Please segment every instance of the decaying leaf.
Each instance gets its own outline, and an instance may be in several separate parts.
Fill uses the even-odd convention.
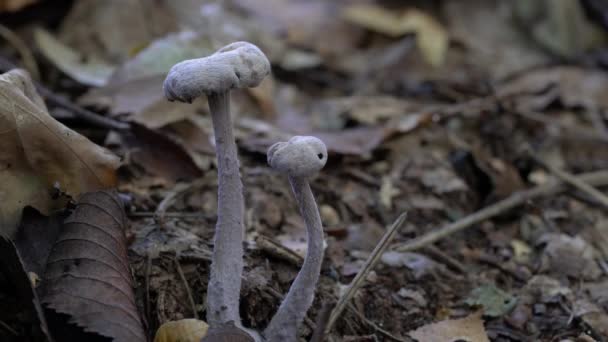
[[[409,335],[421,342],[454,342],[459,341],[486,342],[490,341],[484,328],[481,310],[461,319],[447,320],[436,323],[426,325],[410,332]]]
[[[468,299],[467,297],[466,303],[470,305],[477,305],[482,306],[484,315],[492,317],[500,317],[510,311],[515,305],[517,301],[513,296],[505,292],[493,285],[483,285],[473,290]]]
[[[42,53],[59,69],[80,83],[91,86],[102,86],[106,84],[109,78],[114,71],[115,67],[100,60],[92,59],[88,59],[83,62],[84,58],[76,51],[65,45],[51,34],[43,29],[39,28],[34,33],[35,40]]]
[[[37,2],[37,0],[0,0],[0,12],[4,12],[6,11],[10,12],[19,10],[27,6]]]
[[[28,340],[43,341],[54,342],[49,333],[46,320],[37,294],[33,287],[20,254],[13,242],[5,237],[0,236],[0,284],[2,284],[4,295],[9,294],[10,301],[4,301],[4,305],[8,305],[3,308],[3,313],[17,320],[22,320],[21,325],[25,322],[32,325],[26,335],[22,337]],[[6,324],[11,322],[2,322]],[[15,310],[15,313],[10,311]]]
[[[414,32],[417,36],[417,43],[426,61],[433,66],[440,66],[444,61],[448,47],[449,41],[449,37],[447,31],[438,21],[428,14],[416,9],[409,9],[401,13],[382,8],[376,5],[364,4],[356,4],[346,8],[344,14],[347,19],[352,22],[372,30],[395,37]]]
[[[58,188],[72,196],[77,196],[81,193],[111,187],[116,183],[116,170],[119,164],[118,158],[107,150],[93,143],[83,136],[64,126],[49,115],[43,101],[37,93],[29,76],[24,70],[14,70],[0,75],[0,136],[2,140],[0,147],[0,215],[1,233],[12,235],[21,215],[22,208],[29,205],[46,214],[52,209],[64,205],[58,201],[53,201],[50,192],[53,188]]]
[[[602,272],[595,259],[595,248],[579,236],[571,237],[564,234],[545,234],[539,239],[539,243],[547,243],[542,258],[543,265],[545,269],[550,269],[552,273],[578,278],[580,277],[587,280],[593,280],[599,278]]]
[[[132,280],[128,261],[125,235],[124,230],[127,222],[122,203],[115,192],[101,191],[83,195],[73,213],[64,222],[64,226],[47,261],[47,266],[40,291],[43,305],[49,315],[68,315],[70,324],[74,324],[86,331],[112,338],[117,342],[128,342],[147,341],[145,336],[132,289]],[[52,329],[62,329],[56,323]]]
[[[196,319],[183,319],[178,321],[169,321],[160,326],[155,335],[154,342],[199,342],[206,334],[208,330],[208,325],[203,321]]]

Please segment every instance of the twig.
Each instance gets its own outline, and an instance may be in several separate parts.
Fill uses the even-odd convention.
[[[336,306],[332,312],[326,329],[326,333],[330,331],[337,319],[356,292],[363,284],[369,272],[374,268],[383,252],[385,251],[395,234],[403,225],[407,215],[406,213],[402,213],[392,225],[382,238],[366,261],[362,268],[355,277],[344,294],[339,299]]]
[[[33,54],[29,47],[27,45],[20,37],[7,27],[1,24],[0,25],[0,36],[3,38],[11,45],[15,48],[21,57],[23,64],[31,74],[34,79],[39,80],[40,78],[40,72]]]
[[[176,266],[177,271],[184,285],[185,290],[192,309],[194,318],[199,319],[197,311],[196,306],[190,287],[184,274],[177,256],[174,259]]]
[[[455,233],[466,229],[485,220],[489,219],[522,204],[529,200],[539,197],[560,192],[565,189],[563,182],[555,181],[528,190],[515,193],[507,198],[463,218],[455,222],[449,224],[441,228],[414,239],[399,246],[395,250],[401,252],[405,252],[417,250],[440,240]],[[595,186],[608,184],[608,170],[586,173],[574,177],[589,184]]]
[[[17,337],[19,337],[19,334],[11,327],[6,323],[4,321],[0,320],[0,326],[2,326],[2,327],[13,335]]]
[[[347,305],[348,312],[353,314],[363,321],[363,322],[367,324],[377,332],[392,340],[400,342],[408,342],[408,341],[392,334],[392,333],[379,326],[379,325],[365,317],[365,316],[353,307],[352,303]]]
[[[592,186],[591,186],[584,181],[569,173],[564,171],[545,161],[541,158],[537,156],[533,153],[529,151],[529,156],[537,163],[549,171],[562,181],[574,187],[587,194],[604,206],[606,208],[608,208],[608,196],[607,196]]]
[[[34,81],[37,90],[41,96],[45,98],[48,102],[60,107],[64,108],[71,112],[76,116],[87,122],[103,128],[116,130],[119,131],[129,130],[131,126],[127,123],[118,121],[108,117],[105,117],[81,107],[68,100],[61,97],[55,94],[50,90],[39,83]],[[5,72],[18,67],[6,58],[0,57],[0,71]]]
[[[562,131],[568,133],[577,137],[583,137],[587,139],[597,140],[606,142],[608,139],[608,135],[602,133],[598,130],[590,130],[586,128],[582,127],[578,125],[567,125],[546,115],[545,114],[528,110],[513,110],[512,113],[529,120],[535,121],[549,126],[553,126],[557,127]]]
[[[334,306],[334,303],[328,301],[323,304],[321,309],[318,314],[316,322],[316,327],[310,340],[310,342],[324,342],[325,331],[331,313]]]
[[[166,212],[168,208],[172,206],[176,199],[190,192],[198,189],[203,186],[209,182],[209,177],[204,177],[191,183],[181,183],[176,185],[163,199],[158,205],[155,212],[154,216],[162,230],[165,228],[165,222]]]

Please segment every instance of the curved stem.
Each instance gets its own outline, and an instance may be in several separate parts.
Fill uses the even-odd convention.
[[[212,326],[230,322],[240,326],[239,305],[239,299],[241,284],[241,277],[243,266],[243,245],[244,229],[243,222],[244,204],[237,152],[237,148],[233,134],[229,103],[229,92],[207,95],[214,128],[217,160],[218,164],[218,205],[217,220],[214,239],[214,245],[207,296],[207,322]]]
[[[303,265],[291,286],[284,300],[265,331],[264,335],[269,342],[292,341],[297,341],[297,330],[304,318],[313,301],[317,282],[319,278],[324,251],[323,246],[323,229],[318,209],[308,181],[302,178],[289,177],[295,198],[299,205],[307,230],[307,253]]]

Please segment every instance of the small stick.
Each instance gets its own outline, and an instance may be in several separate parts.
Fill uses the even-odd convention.
[[[562,181],[576,188],[592,197],[606,208],[608,208],[608,196],[607,196],[595,188],[584,181],[569,173],[564,171],[545,161],[539,157],[530,152],[529,154],[532,159],[537,163],[549,171]]]
[[[176,256],[174,259],[176,266],[177,271],[184,285],[188,299],[190,303],[193,313],[194,318],[199,319],[196,308],[196,305],[189,285],[181,267],[178,257]]]
[[[507,198],[452,223],[448,224],[437,230],[433,231],[414,239],[400,245],[395,250],[399,252],[407,252],[417,250],[440,240],[457,232],[462,231],[474,225],[491,218],[535,198],[560,192],[565,189],[563,182],[555,181],[547,184],[541,185],[525,191],[517,192]],[[574,178],[595,186],[608,184],[608,170],[599,171],[581,174]]]
[[[402,213],[392,225],[382,238],[366,261],[364,265],[352,281],[344,295],[340,297],[336,306],[332,312],[325,332],[328,333],[332,328],[334,324],[358,289],[362,286],[369,272],[374,268],[383,252],[385,251],[395,234],[403,225],[407,215],[406,213]]]

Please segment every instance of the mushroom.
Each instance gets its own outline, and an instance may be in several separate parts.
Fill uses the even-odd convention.
[[[255,45],[245,42],[235,42],[224,47],[208,57],[183,61],[173,66],[165,79],[163,86],[165,95],[169,101],[178,101],[190,103],[198,96],[207,95],[215,137],[215,144],[218,166],[218,217],[215,230],[214,243],[207,298],[207,320],[211,328],[232,322],[237,326],[241,326],[239,314],[239,298],[243,265],[244,205],[236,143],[233,135],[229,104],[229,91],[234,88],[256,87],[270,72],[270,63],[262,51]]]
[[[323,247],[324,241],[323,230],[319,212],[309,184],[309,179],[325,166],[327,159],[327,150],[325,145],[319,138],[307,136],[294,136],[289,141],[275,143],[268,150],[267,159],[270,166],[282,173],[287,174],[295,198],[298,204],[307,229],[307,252],[303,265],[291,286],[284,300],[263,334],[268,342],[297,341],[297,330],[304,318],[313,301],[316,284],[319,278],[324,251]]]

